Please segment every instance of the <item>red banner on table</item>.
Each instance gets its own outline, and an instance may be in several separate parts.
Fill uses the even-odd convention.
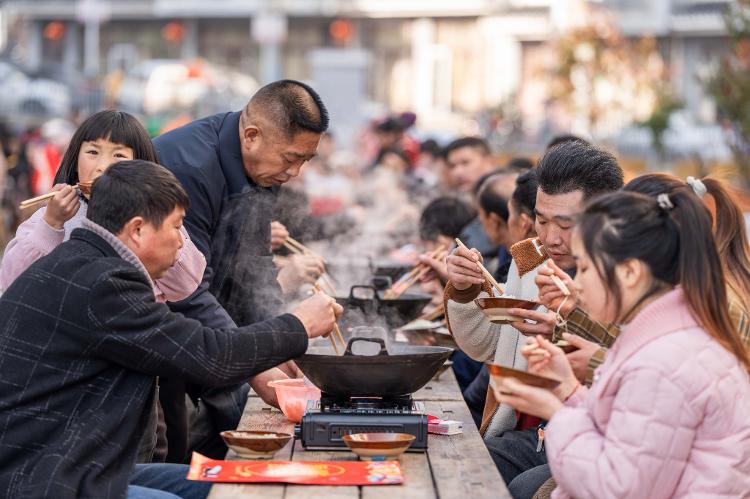
[[[309,462],[277,461],[236,461],[214,460],[193,451],[190,467],[187,478],[191,480],[233,483],[286,483],[316,485],[387,485],[404,483],[399,461],[381,461],[377,462],[355,461],[331,461]]]

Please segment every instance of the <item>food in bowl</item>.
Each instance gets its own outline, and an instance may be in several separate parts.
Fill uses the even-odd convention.
[[[377,461],[397,458],[406,451],[415,439],[414,435],[402,433],[358,433],[343,436],[343,441],[360,459],[368,461]]]
[[[490,297],[478,298],[474,300],[477,305],[487,317],[490,321],[496,324],[507,324],[514,322],[523,321],[523,318],[510,315],[507,310],[514,308],[518,308],[528,310],[533,310],[541,305],[537,302],[519,299],[504,296],[502,297]]]
[[[220,433],[222,438],[229,448],[235,452],[238,456],[243,457],[259,459],[270,459],[291,440],[292,435],[285,433],[281,433],[265,431],[224,431]]]
[[[289,421],[296,423],[301,422],[309,400],[316,401],[320,399],[321,391],[316,386],[307,385],[303,379],[286,379],[267,382],[269,387],[274,387],[280,408]]]
[[[527,372],[494,364],[487,364],[490,376],[490,383],[494,388],[501,377],[511,377],[525,384],[536,387],[548,389],[554,389],[560,384],[560,380],[541,376]]]

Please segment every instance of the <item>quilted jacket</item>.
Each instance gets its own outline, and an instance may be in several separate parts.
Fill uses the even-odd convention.
[[[547,426],[545,445],[553,476],[558,485],[553,498],[695,498],[727,498],[750,497],[750,385],[747,372],[736,358],[699,326],[689,310],[682,291],[678,288],[652,302],[625,328],[597,371],[591,389],[580,388],[552,418]]]

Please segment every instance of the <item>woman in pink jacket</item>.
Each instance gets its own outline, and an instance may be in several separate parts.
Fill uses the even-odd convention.
[[[87,183],[97,179],[112,163],[129,159],[140,159],[157,162],[157,154],[146,130],[137,119],[128,113],[112,110],[106,110],[94,114],[84,121],[73,136],[56,175],[55,195],[46,206],[39,209],[27,220],[19,226],[15,237],[8,245],[0,264],[0,293],[7,289],[13,281],[35,261],[50,252],[59,244],[68,239],[72,230],[81,226],[81,221],[85,218],[88,204],[85,196],[74,186],[78,183]],[[155,281],[154,288],[157,301],[178,301],[187,297],[196,290],[202,279],[206,264],[204,256],[194,245],[183,227],[182,232],[184,241],[176,262],[164,277]]]
[[[542,337],[530,338],[526,352],[531,372],[563,380],[554,391],[546,391],[505,377],[496,384],[496,397],[518,409],[548,419],[544,442],[556,488],[553,497],[599,498],[606,497],[660,498],[679,497],[750,497],[750,366],[746,350],[729,317],[724,277],[712,234],[710,214],[688,188],[653,198],[623,191],[600,198],[588,206],[578,223],[572,247],[577,263],[576,287],[583,305],[597,321],[622,323],[623,329],[588,389],[579,384],[563,352]]]

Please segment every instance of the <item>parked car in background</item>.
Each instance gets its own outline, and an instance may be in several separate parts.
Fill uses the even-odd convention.
[[[258,83],[254,78],[232,69],[215,66],[203,60],[185,61],[174,59],[154,59],[144,61],[125,71],[118,70],[106,77],[107,99],[123,110],[147,116],[184,111],[190,111],[197,116],[234,108],[239,101],[244,104],[258,88]]]
[[[0,116],[15,120],[24,119],[33,120],[54,117],[67,117],[70,112],[72,100],[70,88],[65,84],[46,77],[31,74],[12,62],[5,60],[0,60]]]

